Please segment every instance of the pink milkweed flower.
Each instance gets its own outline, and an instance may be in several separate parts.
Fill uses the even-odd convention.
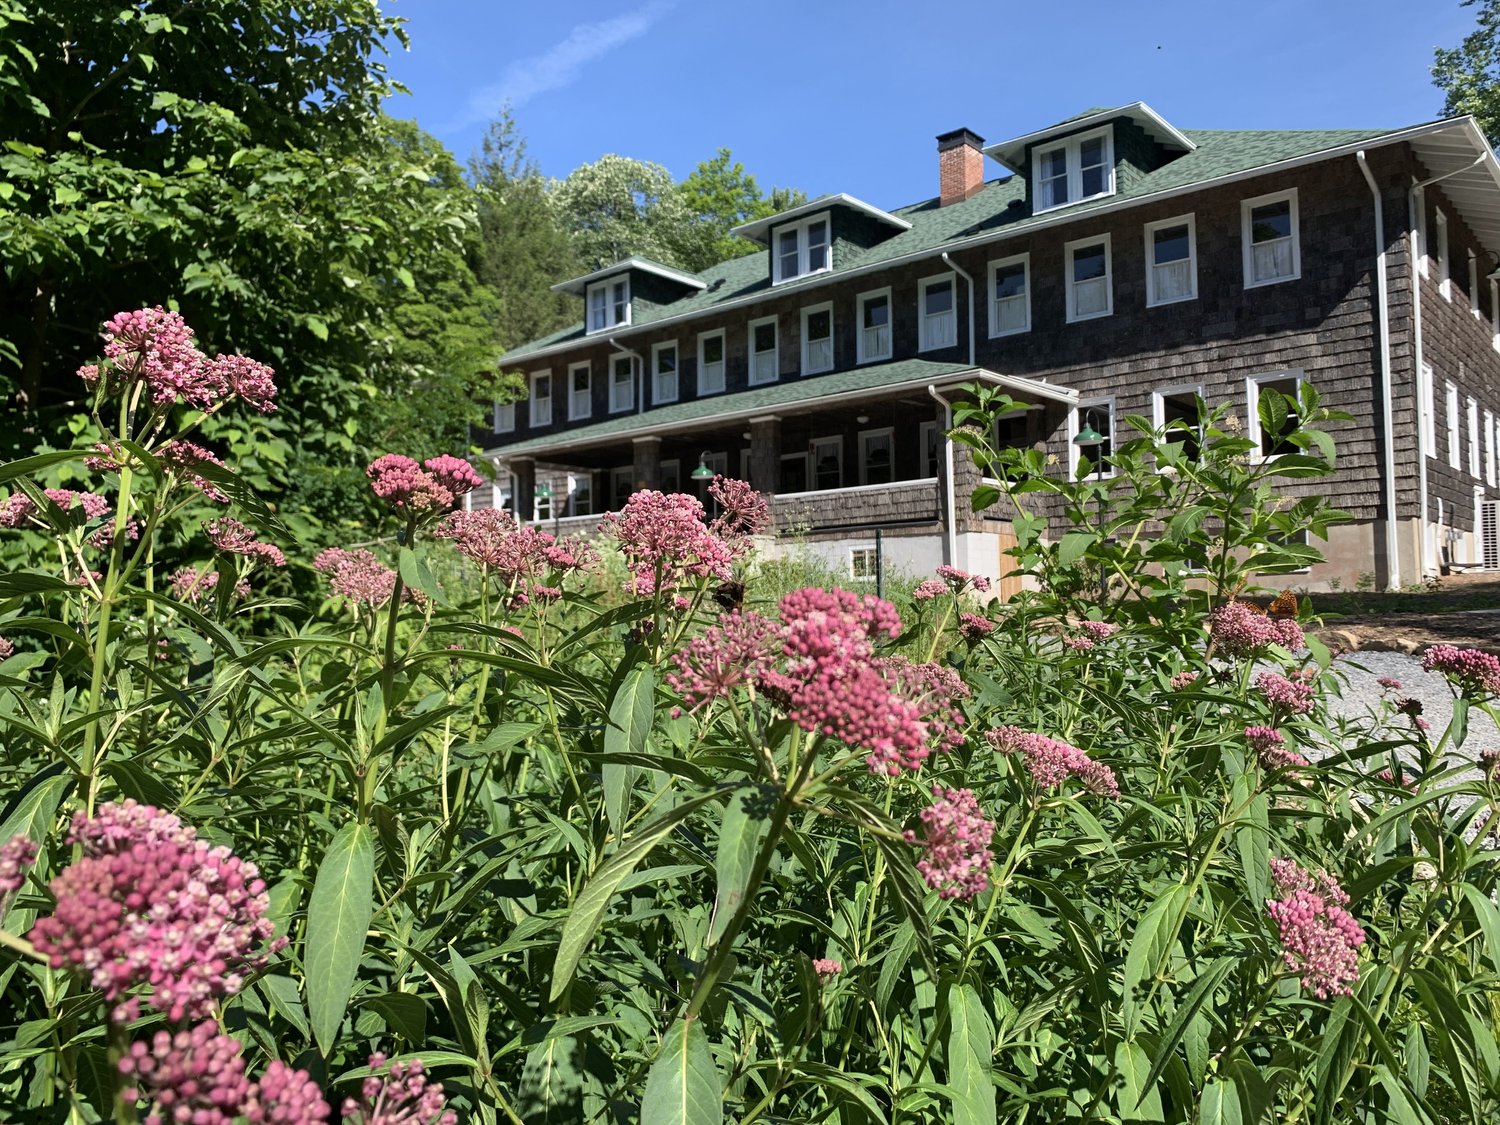
[[[1290,617],[1272,617],[1243,602],[1233,601],[1217,606],[1208,617],[1208,629],[1213,644],[1220,654],[1229,658],[1253,655],[1273,643],[1293,652],[1305,647],[1305,638],[1299,624]]]
[[[1379,677],[1376,682],[1383,689],[1389,691],[1398,691],[1402,690],[1402,681],[1398,679],[1390,677]]]
[[[605,515],[599,529],[616,540],[630,570],[629,591],[636,596],[648,596],[657,592],[658,584],[668,591],[696,579],[711,578],[726,582],[732,578],[734,560],[746,549],[742,543],[725,541],[704,523],[704,506],[694,497],[643,489],[631,495],[621,512]]]
[[[200,839],[175,816],[128,799],[118,804],[104,804],[92,819],[81,812],[75,815],[68,841],[81,847],[82,857],[50,881],[56,909],[35,924],[30,938],[54,969],[75,969],[113,1005],[117,1022],[134,1020],[139,1002],[128,994],[139,986],[150,986],[149,1003],[174,1022],[211,1016],[219,999],[241,991],[248,975],[265,967],[269,954],[287,944],[284,938],[274,940],[265,887],[254,865]]]
[[[274,1059],[252,1090],[241,1111],[251,1125],[325,1125],[331,1110],[322,1093],[307,1071],[293,1067]]]
[[[1080,781],[1089,792],[1117,799],[1120,793],[1116,776],[1110,767],[1091,758],[1084,751],[1065,742],[1012,726],[1000,726],[987,731],[986,738],[998,753],[1020,753],[1030,776],[1044,789],[1056,789],[1071,777]]]
[[[210,412],[217,410],[235,394],[261,413],[275,410],[274,370],[259,362],[240,355],[216,355],[211,361],[197,348],[192,331],[179,314],[157,307],[118,313],[103,325],[105,364],[84,364],[77,373],[92,389],[103,380],[108,393],[120,393],[133,384],[144,384],[157,408],[183,402]]]
[[[1199,672],[1192,670],[1186,670],[1173,675],[1169,681],[1171,689],[1175,691],[1182,691],[1196,682],[1199,677]]]
[[[913,601],[921,602],[933,599],[948,592],[948,587],[943,581],[936,579],[925,579],[914,590],[912,596]]]
[[[692,711],[712,700],[728,698],[736,688],[758,683],[772,667],[781,649],[781,631],[776,622],[752,612],[730,612],[672,657],[678,671],[666,675],[667,683],[681,695]]]
[[[371,480],[372,491],[398,511],[419,514],[450,507],[455,499],[454,493],[433,474],[427,471],[411,458],[396,454],[387,454],[378,458],[367,467],[366,474]]]
[[[363,549],[349,549],[330,547],[319,553],[313,561],[314,569],[330,576],[330,586],[334,594],[371,607],[380,607],[389,602],[397,580],[396,572],[384,564],[370,551]]]
[[[1462,694],[1472,698],[1484,698],[1500,695],[1500,658],[1478,649],[1467,649],[1447,644],[1438,644],[1430,646],[1422,657],[1423,671],[1437,671],[1459,687]]]
[[[219,572],[212,568],[199,569],[192,566],[184,566],[174,571],[169,580],[169,586],[172,596],[179,601],[199,604],[205,601],[217,588],[220,578]],[[242,599],[250,594],[250,586],[247,580],[241,578],[236,583],[233,595],[236,599]]]
[[[990,592],[991,586],[989,579],[982,575],[974,574],[943,563],[935,569],[935,574],[946,583],[956,593],[961,592],[967,588],[971,588],[980,593]]]
[[[16,834],[0,847],[0,917],[3,917],[9,898],[16,894],[25,883],[27,870],[35,863],[38,852],[35,842],[26,834]]]
[[[1274,857],[1270,862],[1272,877],[1278,898],[1265,904],[1270,917],[1277,923],[1285,964],[1297,974],[1303,986],[1319,998],[1351,994],[1350,984],[1358,979],[1358,949],[1365,941],[1364,931],[1345,908],[1351,900],[1333,877],[1324,871],[1313,875],[1291,861]]]
[[[1311,684],[1288,678],[1272,672],[1261,672],[1256,679],[1256,685],[1273,708],[1284,713],[1293,715],[1306,714],[1313,710],[1315,691]]]
[[[927,883],[945,899],[971,899],[987,888],[989,868],[993,858],[990,847],[996,824],[984,816],[975,794],[970,789],[950,789],[934,785],[933,803],[920,814],[924,831],[920,839],[910,830],[905,835],[908,843],[920,844],[924,853],[917,866]]]
[[[484,480],[466,460],[445,454],[424,461],[423,465],[440,486],[456,498],[470,492],[484,484]]]
[[[969,613],[959,613],[959,632],[964,639],[972,643],[976,643],[993,633],[996,627],[994,622],[983,616]]]
[[[769,503],[765,496],[753,488],[749,483],[720,475],[715,477],[708,487],[709,494],[720,506],[722,513],[711,525],[711,530],[721,538],[730,539],[759,535],[769,527],[772,519]]]
[[[1264,768],[1271,769],[1308,766],[1308,760],[1299,753],[1286,746],[1284,736],[1278,731],[1265,725],[1251,725],[1244,728],[1244,736]]]
[[[1106,622],[1089,620],[1080,622],[1078,628],[1096,642],[1106,640],[1120,630],[1118,625]]]
[[[259,540],[258,533],[240,521],[225,516],[204,522],[204,531],[216,549],[229,554],[236,554],[263,561],[274,567],[284,567],[286,562],[283,552],[276,546]]]
[[[177,439],[164,446],[159,452],[159,457],[168,472],[178,475],[212,502],[219,504],[229,504],[230,498],[223,490],[203,476],[198,470],[207,465],[227,470],[225,463],[209,450],[183,439]]]
[[[360,1099],[346,1098],[342,1107],[344,1125],[457,1125],[457,1113],[447,1109],[442,1083],[428,1081],[420,1060],[387,1063],[384,1055],[377,1053],[369,1056],[369,1069],[382,1072],[367,1078],[362,1083]]]
[[[843,972],[843,965],[839,960],[824,958],[813,959],[813,968],[820,978],[826,979]]]
[[[8,659],[15,651],[14,644],[7,638],[0,636],[0,660]]]
[[[271,413],[277,409],[274,400],[276,393],[273,368],[245,356],[219,354],[205,364],[216,385],[222,385],[238,396],[248,405],[262,413]]]

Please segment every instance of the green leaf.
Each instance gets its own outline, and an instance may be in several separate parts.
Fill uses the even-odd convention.
[[[331,1053],[351,994],[373,912],[374,849],[372,831],[367,824],[350,822],[334,837],[320,865],[308,907],[307,932],[303,961],[308,1008],[317,1045],[326,1058]]]
[[[321,341],[327,341],[329,337],[329,329],[327,323],[319,317],[310,314],[305,317],[306,327]]]
[[[1092,532],[1073,531],[1064,534],[1058,543],[1056,562],[1059,567],[1069,568],[1078,562],[1098,537]]]
[[[759,789],[748,788],[731,793],[725,803],[717,845],[715,865],[717,884],[714,912],[707,940],[710,946],[716,944],[743,901],[756,855],[769,823],[765,801],[759,800]]]
[[[1130,1041],[1117,1044],[1115,1052],[1115,1066],[1122,1080],[1117,1092],[1119,1114],[1123,1121],[1161,1122],[1165,1120],[1160,1096],[1154,1085],[1154,1080],[1148,1081],[1151,1071],[1150,1058],[1140,1042]]]
[[[554,967],[550,998],[553,1002],[566,990],[614,895],[625,878],[671,830],[706,804],[719,798],[720,794],[715,792],[685,802],[640,830],[594,872],[589,882],[574,903],[560,936]]]
[[[1495,975],[1500,976],[1500,908],[1476,887],[1466,882],[1459,885],[1460,891],[1469,904],[1484,936],[1484,947]],[[0,839],[6,838],[4,832],[0,829]]]
[[[578,1039],[569,1034],[549,1038],[533,1047],[526,1057],[519,1085],[516,1109],[527,1125],[568,1125],[583,1119],[583,1090],[584,1086],[583,1049]]]
[[[991,1078],[994,1041],[994,1028],[977,992],[969,984],[953,984],[949,990],[948,1085],[952,1092],[952,1122],[956,1125],[995,1125],[997,1114],[995,1089]]]
[[[365,1000],[361,1006],[378,1012],[391,1031],[402,1036],[414,1045],[420,1045],[425,1039],[428,1008],[426,1001],[414,993],[400,992],[390,992]]]
[[[1226,1076],[1213,1078],[1205,1086],[1200,1103],[1198,1121],[1199,1125],[1243,1125],[1240,1096],[1233,1077]]]
[[[639,663],[627,672],[610,704],[608,725],[604,733],[604,753],[609,754],[642,753],[645,749],[655,716],[656,677],[650,664]],[[630,792],[635,776],[634,767],[606,760],[601,771],[607,817],[612,831],[617,837],[623,834],[628,817]]]
[[[723,1119],[721,1082],[700,1020],[675,1020],[665,1038],[661,1052],[649,1070],[641,1107],[640,1125],[721,1125]]]
[[[1189,892],[1182,884],[1172,884],[1155,899],[1137,926],[1126,959],[1122,989],[1122,1008],[1126,1039],[1133,1038],[1140,1012],[1137,990],[1143,983],[1149,991],[1150,981],[1157,972],[1176,937],[1176,928],[1183,899]]]
[[[51,828],[58,808],[74,781],[59,762],[40,772],[30,781],[25,789],[14,797],[7,807],[4,818],[0,823],[0,844],[17,835],[27,835],[36,843],[43,844]]]
[[[1199,975],[1186,997],[1178,1005],[1159,1045],[1149,1073],[1141,1084],[1143,1088],[1152,1088],[1159,1077],[1169,1064],[1178,1043],[1182,1041],[1190,1024],[1198,1012],[1213,994],[1218,985],[1237,963],[1237,957],[1226,955],[1217,960]]]

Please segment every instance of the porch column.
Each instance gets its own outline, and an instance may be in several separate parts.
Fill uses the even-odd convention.
[[[535,521],[535,494],[536,478],[534,461],[527,458],[518,458],[509,461],[509,468],[514,480],[512,502],[514,513],[518,521],[524,525]]]
[[[981,471],[974,457],[974,452],[970,446],[953,441],[954,501],[958,532],[962,532],[980,529],[982,516],[972,510],[972,496],[982,479]]]
[[[774,495],[779,482],[781,452],[781,420],[778,415],[750,419],[751,440],[750,471],[750,484],[759,492],[768,496]]]
[[[661,439],[657,437],[638,437],[633,440],[634,457],[633,466],[634,487],[636,491],[660,489],[661,477],[660,463]]]

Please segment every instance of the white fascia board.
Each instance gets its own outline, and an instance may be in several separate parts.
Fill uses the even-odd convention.
[[[990,232],[845,270],[816,274],[804,281],[787,283],[778,289],[778,294],[807,291],[860,276],[883,272],[928,259],[940,260],[942,253],[953,253],[983,246],[992,246],[1059,226],[1175,198],[1356,153],[1408,141],[1466,123],[1472,139],[1489,148],[1471,117],[1445,119],[1366,139],[1140,196],[1118,198],[1078,211],[1071,207],[1045,213],[1043,218],[1000,232]],[[725,312],[766,301],[767,292],[759,291],[712,306],[661,318],[613,334],[619,338],[697,319],[719,318]],[[502,356],[501,364],[529,363],[574,349],[586,340],[575,339],[512,357]],[[1493,172],[1500,186],[1500,166]]]
[[[582,295],[590,283],[632,270],[637,270],[664,278],[693,289],[702,290],[707,288],[706,283],[696,276],[649,260],[632,256],[582,276],[555,284],[550,287],[550,291]]]
[[[1022,172],[1026,148],[1053,137],[1078,132],[1120,117],[1135,119],[1144,118],[1149,124],[1148,131],[1158,139],[1180,148],[1185,152],[1195,151],[1197,145],[1142,101],[1107,110],[1045,128],[1026,135],[986,146],[982,152],[1017,172]]]

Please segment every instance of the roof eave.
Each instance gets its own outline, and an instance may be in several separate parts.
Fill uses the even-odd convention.
[[[1027,147],[1051,137],[1084,130],[1112,119],[1124,116],[1144,116],[1151,122],[1158,133],[1164,135],[1167,141],[1184,152],[1192,152],[1198,147],[1195,143],[1143,101],[1107,110],[1070,121],[1064,122],[1018,137],[986,146],[982,152],[1018,173],[1023,171]]]
[[[653,261],[635,256],[631,256],[584,275],[549,286],[551,291],[581,296],[590,284],[617,274],[637,270],[670,280],[689,288],[700,290],[707,289],[706,283],[696,276]]]
[[[838,193],[820,198],[765,218],[742,224],[731,229],[730,233],[764,246],[768,244],[770,232],[773,228],[836,206],[843,206],[867,215],[893,227],[898,231],[911,230],[910,222],[845,193]]]

